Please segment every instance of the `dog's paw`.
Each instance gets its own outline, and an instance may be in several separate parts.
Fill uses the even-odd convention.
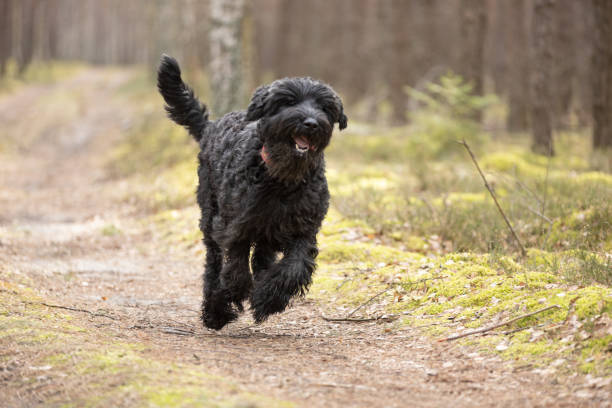
[[[266,320],[268,316],[275,313],[279,313],[285,310],[291,298],[291,295],[283,291],[283,289],[277,285],[275,281],[271,280],[272,281],[259,281],[256,285],[251,297],[251,307],[253,314],[256,323],[261,323]]]
[[[253,282],[252,278],[250,274],[246,275],[247,274],[240,276],[240,279],[237,278],[229,282],[223,282],[224,287],[226,288],[229,293],[229,297],[232,303],[235,305],[239,312],[241,312],[244,310],[243,306],[243,302],[248,299],[251,292],[253,286]]]
[[[238,315],[232,304],[226,291],[216,291],[204,301],[202,309],[202,321],[206,327],[215,330],[219,330],[230,322],[237,319]]]

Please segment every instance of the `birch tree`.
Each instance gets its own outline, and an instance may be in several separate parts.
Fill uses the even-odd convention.
[[[244,99],[244,87],[242,57],[242,23],[244,15],[244,0],[210,0],[210,54],[211,58],[210,67],[211,88],[213,93],[212,111],[218,117],[228,112],[241,109]]]

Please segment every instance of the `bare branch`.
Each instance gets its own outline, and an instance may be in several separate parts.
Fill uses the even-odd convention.
[[[560,305],[552,305],[545,308],[529,313],[522,315],[517,317],[494,325],[479,329],[452,336],[443,339],[437,340],[440,342],[449,341],[458,339],[472,335],[478,334],[485,333],[492,330],[512,323],[527,317],[529,317],[543,312],[555,308],[560,308]]]
[[[477,161],[475,156],[466,141],[464,140],[457,143],[462,144],[468,152],[482,179],[486,188],[489,192],[493,199],[500,213],[505,221],[513,236],[520,250],[523,257],[527,256],[526,255],[526,251],[509,221],[499,203],[493,190],[490,186]]]
[[[114,320],[117,320],[117,318],[106,314],[94,312],[84,309],[76,308],[65,306],[59,305],[55,305],[42,302],[24,302],[32,305],[40,305],[52,308],[67,310],[78,312],[86,313],[96,317],[103,317]]]
[[[352,316],[359,310],[383,294],[387,292],[393,288],[397,285],[397,283],[389,286],[383,290],[379,292],[370,298],[365,302],[361,304],[356,308],[351,311],[347,316],[348,319]]]
[[[358,323],[363,322],[367,322],[379,320],[380,316],[368,318],[348,318],[350,317],[340,318],[326,317],[325,315],[321,315],[321,318],[326,321],[333,322],[353,322]]]

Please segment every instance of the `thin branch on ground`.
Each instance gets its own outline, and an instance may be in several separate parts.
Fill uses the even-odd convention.
[[[368,318],[348,318],[350,317],[338,318],[328,317],[322,314],[321,317],[323,320],[331,322],[354,322],[358,323],[363,322],[369,322],[379,320],[380,316]]]
[[[375,390],[371,387],[370,387],[362,385],[349,384],[329,383],[312,383],[309,385],[316,386],[324,387],[341,388],[359,389],[368,390]]]
[[[328,317],[321,315],[321,319],[328,321],[360,322],[375,321],[375,320],[384,321],[392,321],[397,320],[400,316],[391,315],[393,316],[385,315],[376,317],[360,318],[351,318],[355,313],[379,297],[395,287],[403,285],[414,286],[420,283],[432,280],[442,279],[447,276],[437,276],[439,277],[425,278],[410,282],[396,282],[390,283],[388,287],[377,293],[351,311],[344,317],[334,318],[336,317]]]
[[[413,286],[418,284],[424,282],[431,280],[435,280],[445,278],[443,277],[433,277],[431,278],[426,278],[415,281],[409,282],[394,282],[390,284],[387,288],[379,292],[360,305],[349,313],[346,317],[349,318],[355,314],[359,310],[370,303],[375,299],[397,286],[406,285]]]
[[[78,312],[86,313],[96,317],[103,317],[114,320],[119,320],[112,316],[106,314],[95,312],[90,311],[85,309],[70,307],[66,306],[49,304],[44,302],[26,302],[24,303],[35,305],[40,305],[48,307]]]
[[[170,327],[161,327],[160,329],[163,333],[179,335],[188,336],[194,335],[195,333],[194,331],[181,329],[182,328]]]
[[[505,222],[510,230],[520,250],[523,257],[527,256],[526,255],[526,251],[516,233],[511,224],[500,205],[493,190],[490,186],[486,178],[479,165],[475,156],[466,141],[462,140],[463,141],[457,142],[463,145],[469,154],[480,175],[484,182],[485,187],[489,192]]]
[[[354,315],[357,311],[361,309],[370,303],[377,298],[395,287],[399,283],[394,283],[389,286],[383,290],[377,293],[373,296],[371,297],[365,302],[361,304],[356,308],[351,311],[346,317],[349,318]]]
[[[560,308],[560,305],[552,305],[533,312],[522,315],[517,317],[494,325],[479,329],[463,333],[458,335],[450,336],[446,338],[437,341],[441,342],[454,340],[473,335],[485,333],[495,329],[515,322],[524,318],[532,316],[549,310],[555,308]]]
[[[536,325],[518,328],[511,330],[504,331],[500,334],[506,335],[513,334],[521,331],[538,328],[542,327],[546,324],[543,323],[542,324],[538,324]]]

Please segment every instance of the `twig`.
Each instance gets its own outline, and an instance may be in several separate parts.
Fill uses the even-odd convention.
[[[544,323],[540,324],[539,324],[532,326],[517,328],[512,330],[508,330],[501,333],[501,334],[506,335],[512,334],[518,332],[531,329],[538,328],[544,326]]]
[[[477,161],[475,156],[466,141],[463,140],[459,143],[463,145],[468,152],[480,175],[484,182],[485,187],[489,192],[493,199],[500,213],[505,221],[513,236],[520,250],[523,257],[526,257],[526,252],[522,244],[512,226],[501,207],[492,188],[490,186]]]
[[[162,327],[161,330],[163,333],[179,335],[188,336],[194,335],[195,333],[194,331],[181,329],[182,328],[168,327]]]
[[[525,314],[509,320],[494,325],[479,329],[448,337],[443,339],[438,340],[439,342],[455,340],[461,338],[466,337],[471,335],[484,333],[503,326],[507,325],[524,318],[529,317],[542,312],[555,308],[560,308],[560,305],[552,305],[545,308],[529,313]]]
[[[371,387],[370,387],[362,385],[346,384],[332,383],[311,383],[310,385],[323,387],[344,388],[358,389],[369,390],[375,390]]]
[[[350,312],[346,317],[349,318],[355,314],[359,310],[368,304],[375,299],[397,286],[405,284],[412,286],[417,285],[417,284],[431,280],[435,280],[445,278],[445,276],[437,276],[439,277],[426,278],[410,282],[394,282],[390,284],[387,288],[377,293],[366,301]]]
[[[321,315],[321,318],[326,321],[335,322],[357,322],[355,323],[363,322],[367,322],[379,320],[380,316],[376,317],[366,318],[352,318],[346,317],[342,318],[326,317],[325,315]]]
[[[552,139],[549,139],[549,150],[548,154],[546,170],[544,184],[544,188],[542,204],[541,213],[545,215],[546,206],[547,202],[548,188],[549,173],[552,154],[553,154]],[[542,230],[543,226],[541,221],[540,224],[539,229]]]
[[[530,189],[521,181],[515,173],[514,180],[516,183],[526,191],[540,204],[542,203],[542,200]]]
[[[368,300],[361,304],[346,315],[346,317],[336,318],[332,317],[328,317],[321,315],[321,319],[328,321],[335,321],[358,322],[364,322],[378,320],[390,321],[397,320],[398,316],[391,316],[385,317],[381,316],[368,318],[351,318],[356,312],[364,307],[370,303],[375,299],[397,286],[401,285],[406,284],[405,282],[395,282],[388,285],[388,287],[372,296]],[[447,276],[437,276],[439,277],[426,278],[410,282],[407,283],[410,287],[426,281],[433,280],[442,279]]]
[[[393,288],[398,284],[396,283],[389,286],[383,290],[379,292],[370,298],[365,302],[361,304],[356,308],[351,311],[346,317],[349,318],[352,316],[359,310],[371,302],[378,297],[387,292]]]
[[[530,207],[529,205],[525,204],[524,203],[524,207],[535,215],[539,217],[544,220],[550,224],[553,224],[553,221],[549,218],[542,214],[536,210]]]
[[[26,302],[24,303],[35,305],[40,305],[52,308],[54,308],[73,311],[86,313],[96,317],[103,317],[108,318],[114,320],[118,320],[115,317],[105,314],[93,312],[85,309],[75,308],[66,306],[56,305],[46,303],[42,302]]]

